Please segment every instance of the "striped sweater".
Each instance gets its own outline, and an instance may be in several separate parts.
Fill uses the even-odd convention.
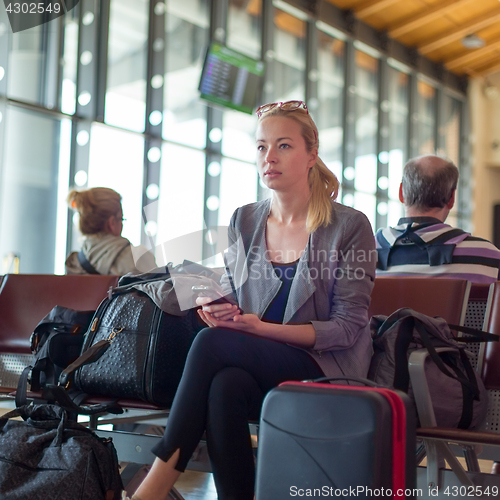
[[[378,255],[377,274],[398,275],[437,275],[445,277],[466,279],[475,283],[492,283],[500,278],[500,250],[488,241],[481,238],[474,237],[460,229],[454,228],[434,218],[428,217],[401,218],[396,226],[379,230],[375,235]]]

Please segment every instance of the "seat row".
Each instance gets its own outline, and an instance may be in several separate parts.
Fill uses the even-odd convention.
[[[117,285],[117,276],[101,276],[7,275],[0,280],[0,394],[7,398],[16,389],[18,377],[31,358],[29,338],[37,323],[56,305],[82,310],[95,310],[111,286]],[[419,468],[417,475],[419,485],[440,484],[444,487],[452,485],[465,486],[491,484],[500,485],[500,478],[479,473],[477,457],[500,461],[500,343],[491,343],[486,346],[473,346],[474,364],[481,374],[490,395],[490,404],[486,422],[481,430],[465,431],[454,429],[441,429],[432,424],[432,415],[425,414],[429,409],[419,404],[420,420],[425,427],[417,430],[417,436],[424,441],[428,450],[438,450],[445,455],[453,470],[445,472],[438,472],[435,453],[428,454],[428,468]],[[500,281],[492,285],[472,285],[464,280],[417,277],[381,277],[376,279],[369,311],[369,315],[388,315],[402,307],[408,307],[431,316],[442,316],[449,323],[483,328],[487,332],[500,334]],[[120,459],[128,462],[151,463],[154,457],[149,451],[159,438],[114,430],[108,431],[100,429],[99,433],[108,437],[113,437]],[[121,400],[122,406],[128,409],[125,416],[101,419],[92,424],[139,421],[166,416],[167,411],[144,402]],[[199,470],[208,470],[206,454],[202,445],[189,467]],[[463,451],[468,465],[466,469],[453,457]],[[481,454],[476,453],[478,443],[484,447]],[[99,402],[101,398],[91,398],[89,402]],[[140,416],[133,415],[134,411],[141,410]],[[412,379],[413,384],[421,383]]]

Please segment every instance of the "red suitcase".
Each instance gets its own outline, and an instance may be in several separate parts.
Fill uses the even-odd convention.
[[[381,497],[388,499],[414,498],[415,480],[415,412],[407,395],[401,392],[383,388],[316,383],[286,382],[270,392],[265,399],[261,414],[257,463],[256,500],[279,500],[294,497],[368,498]]]

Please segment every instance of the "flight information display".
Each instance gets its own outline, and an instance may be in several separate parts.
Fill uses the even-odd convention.
[[[199,87],[200,97],[210,102],[251,114],[257,105],[263,79],[264,65],[262,61],[258,61],[216,42],[212,42],[207,51]]]

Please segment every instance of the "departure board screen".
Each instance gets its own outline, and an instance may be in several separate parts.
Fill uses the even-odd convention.
[[[216,42],[212,42],[207,51],[199,87],[200,97],[210,102],[251,114],[256,107],[262,83],[264,71],[264,65],[262,61],[258,61]]]

